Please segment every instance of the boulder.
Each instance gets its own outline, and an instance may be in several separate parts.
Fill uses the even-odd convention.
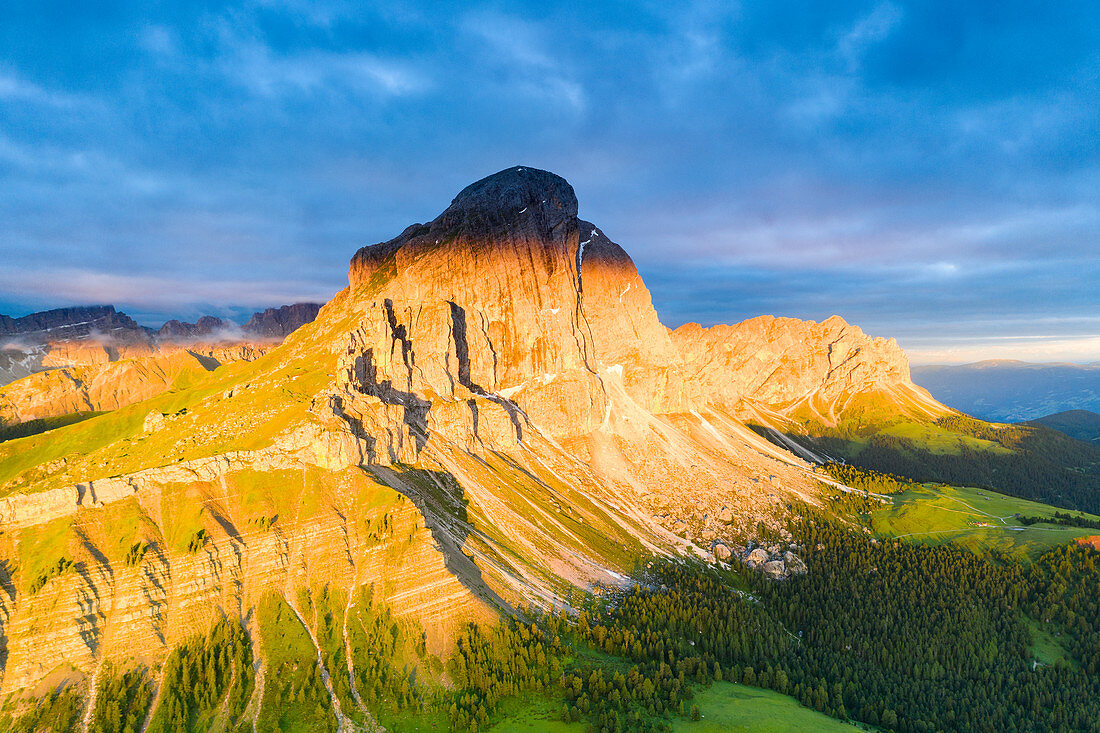
[[[779,579],[787,576],[787,570],[783,560],[776,559],[764,563],[760,569],[769,577],[773,579]]]
[[[766,550],[762,548],[756,548],[749,553],[745,559],[745,564],[752,569],[760,569],[765,563],[769,561],[769,556]]]
[[[798,575],[807,573],[807,567],[804,562],[799,557],[789,550],[784,553],[784,559],[788,574]]]
[[[150,433],[163,429],[167,424],[166,416],[158,411],[153,410],[149,413],[144,420],[143,425],[143,432]]]

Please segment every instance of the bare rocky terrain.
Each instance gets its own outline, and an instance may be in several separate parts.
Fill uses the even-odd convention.
[[[445,654],[462,624],[522,606],[562,606],[573,591],[625,584],[637,558],[654,554],[746,563],[776,578],[806,570],[795,547],[776,539],[792,504],[819,502],[827,479],[811,461],[763,438],[746,424],[812,419],[834,424],[867,407],[928,419],[951,412],[910,381],[907,360],[894,341],[869,337],[836,317],[820,323],[763,317],[733,326],[665,328],[629,255],[596,226],[578,218],[578,200],[564,178],[522,166],[504,171],[465,188],[438,218],[354,253],[347,287],[296,331],[280,315],[258,314],[256,333],[287,337],[281,343],[166,346],[166,337],[216,331],[218,324],[177,324],[142,343],[154,353],[95,357],[99,347],[53,346],[47,356],[59,364],[0,389],[0,419],[16,421],[83,410],[110,411],[104,416],[0,445],[0,625],[2,692],[33,691],[59,674],[88,681],[106,661],[157,664],[179,643],[224,613],[256,626],[259,600],[272,592],[290,601],[323,585],[349,600],[365,586],[398,617],[422,623],[430,649]],[[769,527],[774,539],[760,542],[761,526]]]

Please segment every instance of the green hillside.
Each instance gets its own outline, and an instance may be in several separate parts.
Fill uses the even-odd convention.
[[[961,486],[985,487],[1006,494],[1063,508],[1100,514],[1100,447],[1084,443],[1041,425],[1014,425],[987,423],[962,415],[952,415],[932,421],[921,421],[899,417],[860,429],[804,424],[797,431],[788,429],[788,436],[818,452],[870,470],[902,476],[921,482],[935,482]]]
[[[924,484],[891,496],[893,504],[870,514],[870,525],[876,536],[909,540],[932,544],[947,543],[964,546],[979,552],[993,549],[1010,553],[1020,553],[1034,557],[1055,546],[1100,533],[1095,529],[1062,526],[1052,523],[1023,524],[1016,515],[1043,517],[1051,517],[1055,510],[1047,505],[997,493],[990,490],[935,484]],[[1100,519],[1080,512],[1071,512],[1073,516]]]
[[[1086,410],[1068,410],[1032,420],[1024,424],[1043,426],[1058,431],[1078,440],[1094,444],[1100,444],[1100,414]]]

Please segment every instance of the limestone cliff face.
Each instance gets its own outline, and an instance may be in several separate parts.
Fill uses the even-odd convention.
[[[298,590],[327,585],[334,590],[375,586],[378,600],[424,625],[430,650],[441,654],[459,622],[490,619],[492,611],[455,573],[449,559],[440,553],[421,514],[409,499],[368,479],[271,468],[262,472],[222,470],[207,479],[182,472],[148,476],[139,492],[132,489],[108,504],[94,509],[91,501],[76,514],[43,525],[6,531],[0,546],[7,561],[0,570],[0,654],[5,692],[27,689],[60,668],[74,667],[90,676],[106,660],[138,660],[151,666],[162,662],[174,646],[194,633],[202,633],[219,612],[247,615],[266,591],[283,588],[291,599]],[[31,554],[35,551],[74,562],[68,571],[36,585],[32,568],[44,565]],[[295,504],[321,491],[330,506],[298,508]],[[149,548],[135,561],[127,561],[120,550],[142,542]],[[49,544],[36,540],[45,529],[56,538]]]
[[[360,319],[365,324],[348,343],[347,381],[351,391],[382,398],[386,389],[439,397],[464,406],[425,411],[427,421],[446,411],[433,426],[456,439],[480,435],[482,424],[505,414],[512,426],[511,439],[520,440],[527,424],[560,438],[587,434],[604,423],[611,401],[600,370],[619,368],[626,393],[650,410],[666,403],[666,370],[676,357],[666,329],[659,323],[648,293],[628,255],[591,224],[579,219],[576,195],[565,180],[544,171],[520,167],[503,171],[463,190],[447,210],[429,224],[412,226],[394,240],[362,249],[354,256],[349,277],[352,294],[363,293]]]
[[[869,338],[836,318],[819,324],[770,317],[712,329],[663,327],[631,258],[596,226],[579,218],[576,195],[564,178],[518,166],[473,183],[430,223],[412,225],[393,240],[358,250],[351,262],[348,287],[261,359],[247,346],[182,347],[168,355],[95,361],[83,372],[67,366],[25,378],[0,390],[0,421],[88,408],[116,411],[49,433],[0,443],[0,664],[5,667],[0,693],[27,689],[64,664],[89,677],[107,660],[156,659],[219,612],[250,618],[258,597],[273,590],[287,598],[319,584],[347,594],[372,583],[397,615],[423,620],[434,649],[445,654],[457,624],[525,604],[560,604],[572,588],[627,582],[623,574],[642,553],[689,553],[715,560],[745,548],[762,521],[778,531],[791,503],[820,501],[820,478],[804,460],[766,441],[743,424],[745,410],[814,411],[824,420],[843,417],[850,400],[888,395],[894,410],[937,406],[910,384],[905,358],[892,342]],[[124,552],[140,539],[151,549],[135,563]],[[57,556],[73,561],[61,575],[44,573]]]

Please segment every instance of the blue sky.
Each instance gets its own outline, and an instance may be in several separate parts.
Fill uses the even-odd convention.
[[[433,218],[465,184],[516,163],[554,170],[575,185],[584,215],[633,254],[666,324],[734,322],[762,313],[820,319],[836,312],[873,334],[896,336],[917,361],[961,361],[992,356],[1100,361],[1100,4],[1093,2],[900,2],[494,3],[316,2],[80,3],[6,2],[0,24],[0,311],[11,315],[75,303],[114,303],[149,324],[207,313],[239,316],[258,307],[328,297],[345,284],[347,262],[357,247],[393,237],[409,223]]]

